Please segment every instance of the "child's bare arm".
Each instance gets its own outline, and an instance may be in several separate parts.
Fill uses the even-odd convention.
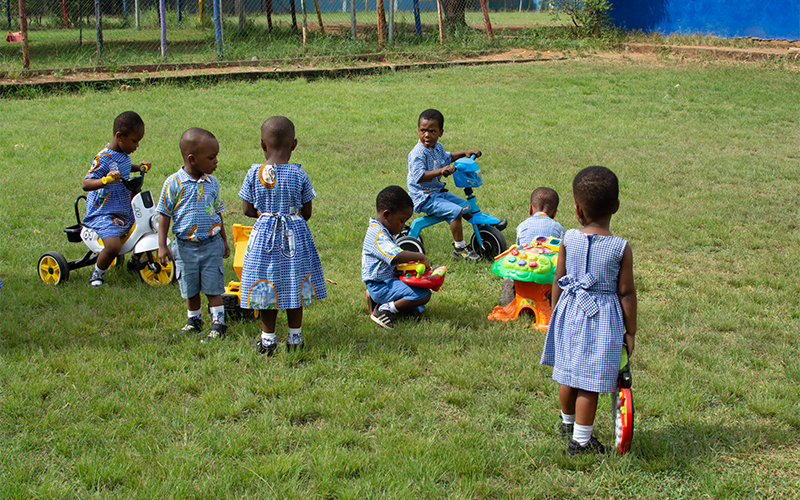
[[[221,213],[219,214],[220,218],[221,226],[220,234],[223,240],[224,248],[223,259],[230,257],[230,250],[226,234],[224,222]]]
[[[131,164],[131,171],[138,172],[142,172],[147,173],[150,169],[152,165],[149,161],[143,161],[139,164]]]
[[[260,216],[259,215],[254,206],[251,202],[243,201],[243,211],[244,215],[250,217],[254,218],[258,218]]]
[[[159,214],[159,220],[158,241],[159,245],[158,252],[158,258],[162,265],[166,265],[168,261],[173,260],[170,249],[167,245],[167,236],[172,218],[164,214]]]
[[[423,253],[417,252],[403,251],[392,259],[392,265],[396,266],[396,265],[400,264],[414,261],[422,263],[426,266],[426,269],[430,269],[431,267],[429,262],[427,258]]]
[[[631,246],[627,244],[621,262],[618,283],[618,295],[622,309],[625,332],[624,336],[629,356],[633,353],[635,341],[635,336],[637,328],[637,297],[635,287],[633,272],[633,260]]]
[[[109,172],[106,177],[100,179],[92,178],[84,178],[82,182],[82,189],[87,192],[97,190],[102,188],[109,183],[108,177],[112,178],[111,182],[117,182],[121,180],[121,173],[116,170]],[[104,183],[103,179],[107,179]]]
[[[558,280],[566,274],[566,250],[561,242],[558,252],[558,257],[554,279],[551,291],[551,308],[555,308],[562,291],[558,284]]]
[[[476,158],[481,156],[481,151],[477,150],[464,150],[466,151],[455,152],[451,153],[451,158],[453,162],[459,159],[471,157],[474,154]]]
[[[312,212],[312,202],[310,201],[303,205],[301,212],[302,217],[307,221],[311,218]]]

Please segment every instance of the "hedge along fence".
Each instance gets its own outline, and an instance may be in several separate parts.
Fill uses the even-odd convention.
[[[277,59],[302,55],[330,54],[348,55],[382,48],[397,41],[405,43],[445,42],[448,13],[455,9],[458,16],[457,0],[69,0],[3,0],[8,33],[7,42],[0,42],[0,70],[19,68],[20,57],[23,70],[31,67],[61,69],[115,67],[164,62],[202,63],[222,60]],[[481,30],[491,43],[493,37],[487,0],[461,0],[461,18],[465,13],[482,13]],[[540,7],[536,0],[517,0],[520,13],[526,1],[528,10]],[[515,0],[502,0],[503,6],[516,10]]]

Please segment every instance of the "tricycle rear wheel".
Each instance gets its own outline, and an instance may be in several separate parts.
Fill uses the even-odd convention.
[[[473,234],[471,241],[471,246],[473,250],[485,259],[492,260],[496,256],[505,251],[507,248],[506,240],[501,231],[494,227],[489,225],[478,226],[483,245],[479,245],[475,234]]]
[[[69,277],[69,267],[66,259],[58,252],[47,252],[41,256],[38,262],[38,273],[40,278],[47,284],[58,285],[67,281]]]
[[[137,260],[138,273],[142,281],[152,286],[159,286],[171,283],[174,279],[174,262],[168,261],[166,265],[162,265],[158,259],[157,254],[153,251],[149,251],[142,254]]]

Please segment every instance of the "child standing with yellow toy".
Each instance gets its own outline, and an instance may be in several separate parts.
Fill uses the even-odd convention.
[[[633,274],[632,250],[625,239],[611,235],[610,220],[619,207],[617,176],[607,168],[593,165],[579,172],[572,183],[577,218],[583,227],[567,231],[560,246],[551,299],[554,309],[545,340],[541,364],[553,367],[553,379],[560,384],[559,393],[562,418],[561,435],[569,439],[568,454],[605,453],[605,448],[592,434],[599,393],[608,393],[616,391],[622,350],[625,345],[629,355],[633,353],[637,321],[637,300]]]
[[[255,345],[259,352],[271,356],[277,348],[276,323],[278,309],[286,309],[288,326],[287,347],[288,351],[304,347],[301,332],[304,305],[328,297],[320,259],[307,220],[312,216],[312,201],[316,195],[308,176],[299,164],[288,163],[297,144],[294,124],[287,117],[275,116],[266,120],[261,127],[261,145],[267,162],[253,165],[247,173],[239,193],[243,201],[244,214],[258,219],[252,228],[244,257],[241,281],[241,308],[260,310],[262,333]]]
[[[132,164],[130,156],[138,147],[145,133],[145,128],[142,118],[134,111],[125,111],[114,119],[112,139],[95,157],[82,183],[82,189],[88,192],[86,199],[86,212],[82,224],[95,230],[103,242],[103,249],[97,257],[95,267],[90,279],[90,286],[95,287],[103,286],[105,273],[121,250],[121,237],[128,233],[134,222],[130,192],[119,180],[123,179],[128,180],[131,172],[147,172],[152,165],[145,160],[140,164]]]

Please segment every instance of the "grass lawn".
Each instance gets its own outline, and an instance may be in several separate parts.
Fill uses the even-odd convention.
[[[800,495],[800,361],[798,225],[800,84],[796,73],[776,64],[676,63],[643,64],[585,59],[518,65],[448,69],[345,80],[236,82],[210,86],[150,86],[130,92],[86,92],[0,102],[5,129],[0,137],[0,275],[5,286],[0,292],[0,498],[699,498],[788,498]],[[562,195],[558,219],[566,228],[577,227],[569,186],[577,170],[594,163],[610,167],[621,179],[621,207],[611,229],[631,243],[639,302],[639,333],[632,363],[637,428],[629,455],[567,459],[560,439],[557,386],[538,362],[544,337],[524,318],[508,324],[486,321],[499,296],[500,280],[488,266],[449,262],[449,231],[441,224],[423,234],[431,263],[449,265],[448,279],[419,322],[405,322],[388,332],[368,321],[359,270],[361,242],[379,190],[389,184],[406,185],[406,155],[416,141],[416,117],[426,107],[438,107],[446,117],[444,143],[448,150],[480,148],[484,186],[475,191],[484,211],[509,220],[508,241],[526,214],[531,189],[550,185]],[[232,322],[228,338],[215,345],[173,341],[172,334],[186,320],[177,285],[151,289],[123,270],[111,269],[101,290],[89,289],[89,269],[76,270],[62,287],[46,286],[35,273],[39,255],[55,249],[71,260],[84,253],[81,244],[68,243],[61,229],[74,223],[73,203],[93,155],[110,139],[113,117],[130,108],[141,113],[147,132],[132,160],[154,162],[145,186],[157,193],[164,179],[180,166],[178,138],[191,125],[210,129],[221,142],[219,177],[227,207],[225,224],[246,223],[236,194],[249,164],[262,161],[258,128],[268,115],[287,114],[297,125],[299,144],[293,159],[304,164],[317,192],[311,225],[328,279],[329,298],[306,308],[303,326],[306,350],[265,359],[248,346],[260,331],[256,322]],[[611,442],[610,398],[603,396],[594,429],[603,443]],[[279,342],[286,337],[285,315],[279,315]],[[226,278],[236,278],[227,260]]]

